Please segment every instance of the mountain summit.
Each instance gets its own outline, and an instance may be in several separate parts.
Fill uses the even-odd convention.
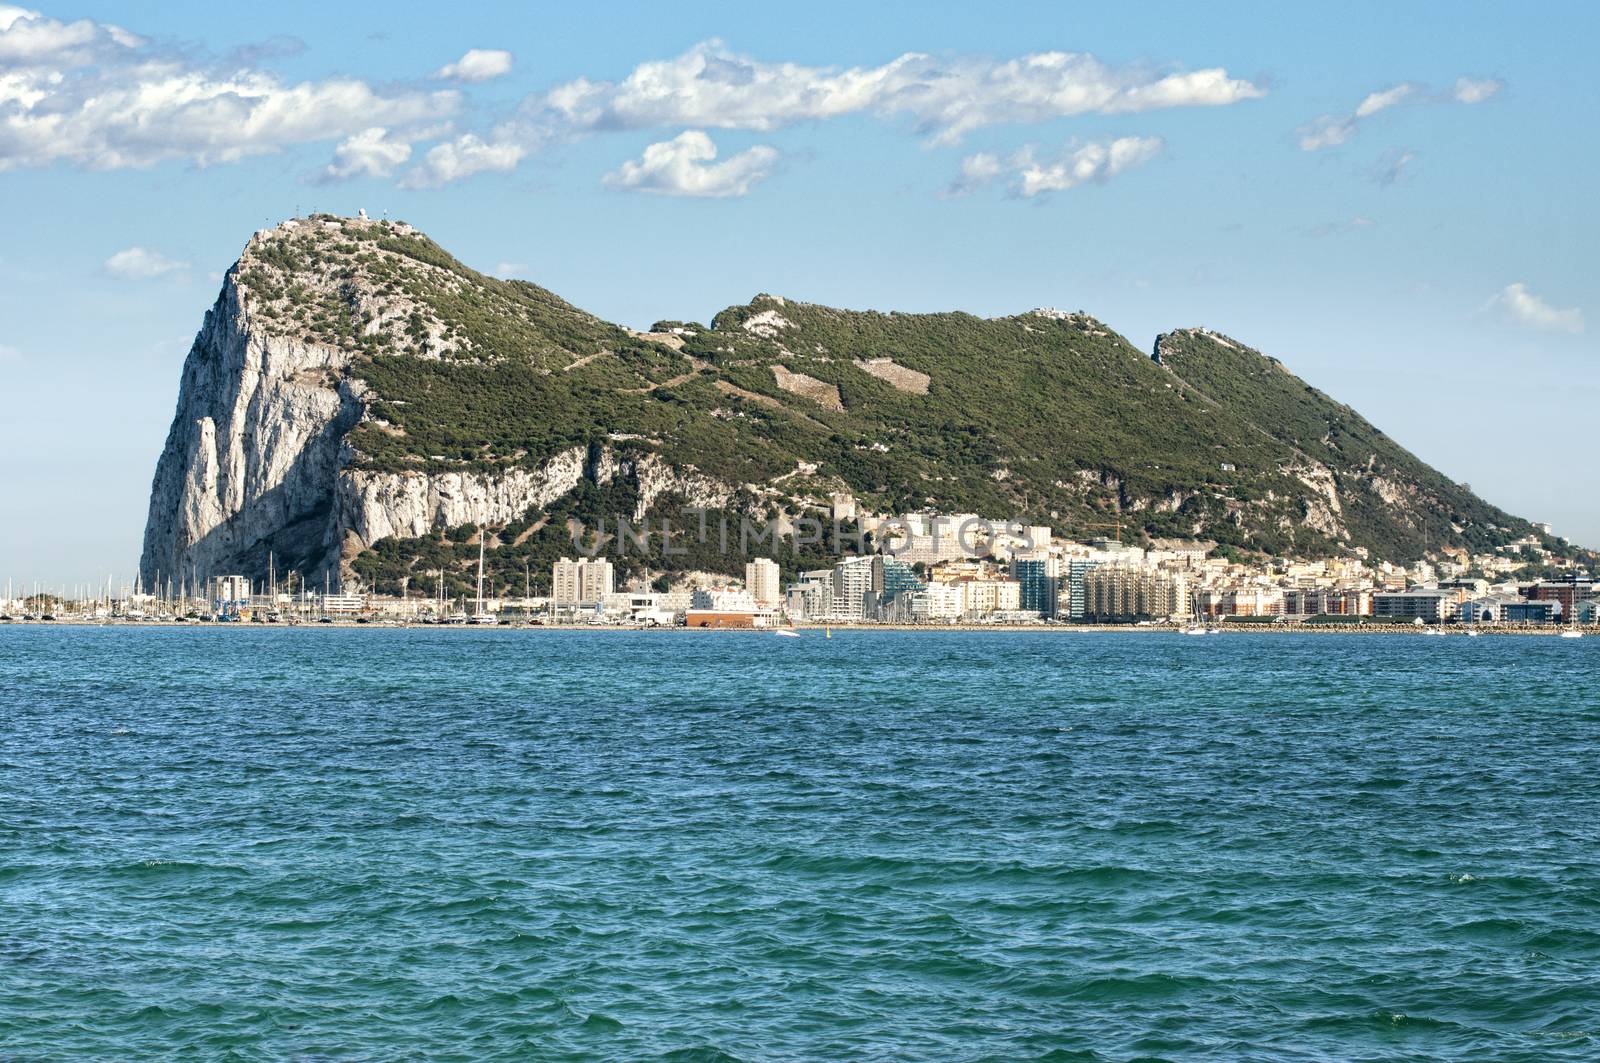
[[[140,570],[146,583],[179,575],[297,571],[310,581],[354,572],[382,586],[442,568],[440,550],[486,528],[496,546],[492,564],[517,574],[586,507],[623,506],[642,517],[673,502],[754,513],[803,513],[846,491],[868,512],[936,511],[1029,518],[1066,534],[1200,538],[1236,550],[1299,556],[1351,554],[1403,562],[1445,549],[1487,550],[1535,530],[1428,467],[1349,408],[1300,381],[1279,362],[1219,333],[1192,328],[1160,335],[1150,356],[1090,316],[1041,308],[1007,317],[846,311],[764,295],[719,313],[709,325],[664,321],[643,334],[598,319],[537,286],[475,273],[405,223],[317,215],[256,233],[228,274],[184,364],[176,414],[155,474]]]

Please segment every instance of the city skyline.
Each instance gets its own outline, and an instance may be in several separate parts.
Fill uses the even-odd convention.
[[[1205,324],[1265,351],[1497,505],[1588,546],[1600,545],[1595,471],[1581,460],[1594,398],[1593,290],[1581,269],[1597,220],[1580,210],[1595,147],[1573,132],[1597,86],[1581,45],[1597,15],[1573,4],[1518,25],[1487,4],[1460,8],[1443,43],[1426,15],[1365,6],[1334,25],[1302,12],[1270,27],[1239,11],[1198,12],[1174,5],[1133,14],[1054,5],[1012,9],[975,27],[953,9],[821,7],[807,26],[726,5],[669,13],[629,4],[603,29],[574,12],[491,6],[457,14],[286,5],[217,27],[189,2],[150,11],[96,3],[0,10],[0,169],[7,237],[0,249],[1,573],[63,585],[131,572],[184,355],[225,270],[252,230],[313,208],[405,218],[489,273],[528,278],[604,318],[641,328],[660,318],[704,318],[761,290],[839,306],[1009,314],[1044,304],[1088,311],[1147,349],[1158,331]]]

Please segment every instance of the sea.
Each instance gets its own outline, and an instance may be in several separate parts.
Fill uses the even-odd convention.
[[[788,639],[761,632],[22,627],[0,628],[0,1059],[447,1060],[1543,1060],[1600,1058],[1600,638],[1423,638],[1404,635],[837,631]]]

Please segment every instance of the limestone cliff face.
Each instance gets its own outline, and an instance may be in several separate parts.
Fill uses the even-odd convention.
[[[319,579],[336,538],[331,521],[330,490],[342,466],[344,433],[363,416],[359,384],[343,376],[349,357],[336,349],[270,333],[256,326],[248,298],[237,282],[237,267],[229,275],[185,362],[176,413],[154,477],[140,569],[145,584],[265,568],[268,551],[276,553],[279,565],[306,568]]]

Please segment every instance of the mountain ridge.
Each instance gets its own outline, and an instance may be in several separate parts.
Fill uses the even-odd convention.
[[[1488,550],[1536,531],[1425,465],[1347,406],[1302,382],[1276,360],[1222,334],[1195,328],[1163,333],[1148,354],[1090,315],[1042,308],[1000,317],[845,310],[764,294],[718,312],[709,324],[663,321],[644,333],[606,322],[532,283],[483,276],[404,223],[316,215],[257,232],[230,271],[185,363],[177,410],[153,483],[140,575],[234,571],[260,578],[268,567],[392,586],[435,565],[463,526],[491,528],[498,567],[530,565],[560,547],[567,520],[604,501],[641,517],[674,503],[791,517],[822,507],[836,490],[854,494],[867,512],[934,510],[1034,519],[1069,535],[1120,523],[1134,535],[1210,539],[1226,550],[1411,560],[1431,552]]]

